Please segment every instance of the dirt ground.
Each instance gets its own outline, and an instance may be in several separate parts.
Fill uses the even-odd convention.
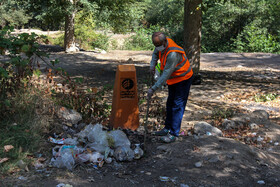
[[[130,162],[117,162],[110,164],[105,164],[102,168],[96,169],[87,165],[78,167],[72,172],[66,170],[47,167],[41,170],[20,173],[14,176],[7,177],[0,181],[0,186],[55,186],[61,183],[79,186],[191,186],[280,186],[280,145],[275,145],[268,142],[265,146],[249,145],[235,138],[208,136],[197,136],[191,134],[180,137],[178,141],[170,144],[163,144],[155,137],[149,134],[147,151],[143,158]],[[226,111],[230,109],[235,112],[249,113],[255,110],[266,110],[270,115],[270,119],[253,132],[260,133],[264,137],[269,137],[272,142],[280,142],[280,107],[279,98],[273,101],[263,102],[255,102],[254,98],[255,94],[260,93],[266,94],[273,93],[280,95],[280,55],[256,53],[244,53],[240,54],[230,53],[209,53],[201,55],[201,67],[202,84],[192,86],[181,129],[187,132],[199,121],[205,121],[211,124],[217,124],[217,111]],[[114,85],[116,67],[120,64],[134,64],[136,68],[140,97],[144,98],[147,87],[144,83],[149,79],[148,70],[152,52],[148,51],[112,51],[105,53],[101,53],[93,51],[83,51],[73,54],[66,54],[58,49],[51,53],[51,58],[56,58],[60,60],[60,64],[72,77],[84,77],[88,85],[95,86]],[[165,106],[167,94],[167,87],[153,95],[154,100],[151,109],[151,113]],[[149,125],[158,127],[163,120],[151,115],[149,119]],[[146,111],[145,103],[140,106],[140,124],[143,125]],[[141,127],[134,133],[142,135],[143,127]],[[24,175],[24,180],[17,178]],[[199,162],[202,166],[195,166]]]

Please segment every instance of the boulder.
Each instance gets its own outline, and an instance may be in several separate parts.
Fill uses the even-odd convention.
[[[264,121],[269,119],[269,114],[264,110],[256,110],[254,111],[250,114],[251,121],[252,120],[260,120]]]
[[[210,132],[212,135],[217,136],[223,136],[223,135],[222,131],[206,122],[201,121],[203,122],[198,122],[198,123],[194,125],[194,133],[202,135],[204,135]]]

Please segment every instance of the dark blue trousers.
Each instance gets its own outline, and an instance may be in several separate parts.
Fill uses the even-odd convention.
[[[179,136],[180,129],[181,127],[181,123],[184,113],[190,90],[190,88],[193,80],[193,76],[187,80],[171,85],[168,85],[168,97],[166,105],[166,112],[165,129],[168,129],[172,135],[177,136]]]

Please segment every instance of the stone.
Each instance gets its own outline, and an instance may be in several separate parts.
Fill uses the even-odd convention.
[[[269,118],[269,114],[264,110],[256,110],[254,111],[250,114],[251,119],[252,118],[255,119],[268,120]]]
[[[234,121],[225,119],[223,123],[222,122],[222,126],[225,130],[234,129],[236,128],[236,125]]]
[[[214,156],[216,157],[212,157],[210,160],[209,158],[209,162],[214,163],[215,163],[221,160],[219,158],[218,156]]]
[[[160,145],[162,146],[158,146],[157,149],[158,150],[167,152],[171,152],[171,148],[166,145]]]
[[[251,130],[255,130],[259,129],[259,127],[256,123],[253,123],[249,124],[249,126]]]
[[[205,122],[201,121],[203,122],[198,122],[198,123],[194,125],[194,133],[202,135],[204,135],[210,132],[213,136],[223,136],[223,135],[222,131],[206,122]]]

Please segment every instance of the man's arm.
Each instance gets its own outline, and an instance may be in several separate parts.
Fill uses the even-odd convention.
[[[156,65],[159,58],[159,53],[156,49],[153,51],[152,58],[150,64],[150,72],[154,72],[155,68]]]
[[[167,57],[166,64],[165,66],[162,74],[156,83],[152,86],[152,90],[155,91],[163,85],[169,78],[174,71],[176,67],[177,64],[182,61],[182,55],[180,53],[174,52],[170,52]]]

